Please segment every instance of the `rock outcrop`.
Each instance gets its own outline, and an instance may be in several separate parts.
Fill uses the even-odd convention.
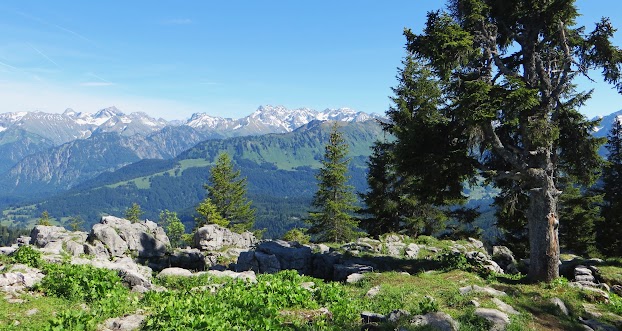
[[[88,235],[86,232],[74,231],[76,232],[69,231],[62,227],[54,226],[36,225],[31,232],[31,238],[29,242],[40,249],[43,253],[54,254],[59,254],[64,251],[74,256],[78,256],[85,253],[84,246]]]
[[[248,249],[258,242],[252,233],[246,232],[240,234],[230,231],[230,230],[214,224],[209,224],[197,229],[194,235],[193,240],[194,247],[204,251],[219,251],[228,248],[235,248]]]
[[[89,247],[88,251],[97,255],[106,255],[109,257],[120,257],[124,255],[129,255],[141,258],[152,258],[164,256],[170,244],[169,240],[163,229],[153,222],[148,220],[140,222],[132,223],[128,220],[111,216],[106,216],[101,219],[100,223],[94,225],[87,239]],[[105,249],[102,249],[102,244]]]

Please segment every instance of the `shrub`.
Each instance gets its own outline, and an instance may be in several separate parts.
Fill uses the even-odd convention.
[[[285,233],[282,238],[283,240],[290,241],[295,241],[301,244],[308,244],[310,241],[310,236],[306,234],[304,229],[297,228],[293,228]]]
[[[97,268],[87,265],[54,264],[46,265],[46,274],[39,286],[46,294],[71,300],[83,300],[87,302],[93,302],[105,298],[114,298],[127,297],[128,291],[122,284],[121,280],[115,271]]]
[[[27,265],[31,267],[37,268],[43,266],[43,261],[41,258],[41,253],[29,245],[25,245],[19,247],[16,251],[11,254],[12,261],[15,263],[19,263]]]

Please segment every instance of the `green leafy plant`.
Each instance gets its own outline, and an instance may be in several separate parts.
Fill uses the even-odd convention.
[[[441,254],[438,258],[438,260],[441,265],[441,269],[446,271],[453,270],[462,270],[467,271],[471,270],[471,266],[468,261],[466,257],[462,254],[454,252],[448,252]]]
[[[38,287],[47,294],[72,300],[83,300],[87,302],[93,302],[104,298],[117,297],[115,298],[127,297],[128,291],[122,284],[121,280],[115,271],[97,268],[87,265],[54,264],[50,264],[45,267],[46,275]]]
[[[299,228],[293,228],[285,233],[282,238],[283,240],[290,241],[295,241],[300,243],[301,244],[308,244],[310,241],[310,236],[306,234],[306,230]]]
[[[41,253],[29,245],[25,245],[19,247],[16,251],[11,254],[11,258],[14,263],[19,263],[27,265],[33,267],[37,268],[43,266],[43,261],[41,258]]]
[[[431,312],[435,312],[439,311],[439,305],[433,298],[429,296],[425,296],[423,300],[419,302],[418,307],[419,305],[419,313],[423,315],[424,315]]]

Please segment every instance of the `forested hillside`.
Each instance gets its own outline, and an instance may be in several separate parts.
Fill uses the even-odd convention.
[[[234,163],[248,181],[248,195],[257,211],[256,229],[267,228],[266,237],[279,236],[293,226],[300,226],[309,208],[311,198],[316,189],[315,176],[329,129],[327,123],[315,121],[291,133],[204,141],[172,160],[144,160],[112,172],[105,173],[76,187],[70,191],[36,203],[36,207],[28,210],[15,208],[8,211],[5,219],[13,220],[12,224],[25,225],[46,209],[53,218],[62,221],[74,216],[83,217],[86,228],[98,221],[102,214],[122,215],[133,202],[138,203],[145,212],[144,217],[155,220],[161,210],[177,211],[185,223],[192,229],[194,208],[205,195],[204,185],[207,181],[209,170],[218,154],[225,151],[231,155]],[[350,181],[357,191],[366,191],[366,163],[372,142],[383,137],[381,127],[375,120],[359,123],[343,123],[341,129],[350,147]]]

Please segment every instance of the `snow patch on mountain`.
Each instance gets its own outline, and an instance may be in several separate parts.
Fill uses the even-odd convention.
[[[379,115],[357,112],[351,108],[326,109],[322,111],[318,111],[307,108],[300,108],[291,110],[283,106],[279,106],[266,105],[260,107],[250,115],[236,120],[213,117],[203,113],[193,114],[191,118],[185,124],[197,129],[218,129],[229,131],[233,134],[252,134],[281,133],[290,132],[312,121],[317,120],[324,121],[328,120],[352,122],[360,122],[380,117]]]

